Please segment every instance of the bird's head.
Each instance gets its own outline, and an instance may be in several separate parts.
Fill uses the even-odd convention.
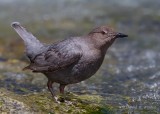
[[[116,32],[112,29],[106,26],[102,26],[97,28],[96,28],[92,30],[89,34],[91,35],[95,35],[96,38],[101,39],[106,39],[104,40],[108,41],[118,38],[122,38],[127,37],[129,36],[121,33]]]
[[[112,29],[106,26],[102,26],[97,28],[96,28],[92,30],[89,34],[90,37],[94,43],[96,48],[102,49],[106,51],[112,44],[115,40],[115,39],[120,38],[128,37],[129,36],[121,33],[116,32]]]

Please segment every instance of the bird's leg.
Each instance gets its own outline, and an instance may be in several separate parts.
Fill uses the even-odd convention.
[[[48,88],[52,95],[52,97],[55,97],[52,85],[53,83],[53,81],[48,80],[47,84]]]
[[[64,84],[60,84],[59,88],[60,92],[62,95],[60,99],[59,100],[60,102],[64,102],[68,104],[72,104],[72,102],[71,101],[67,101],[65,97],[67,96],[64,96],[64,89],[66,85]]]
[[[59,101],[59,99],[55,96],[52,85],[53,83],[53,81],[49,80],[48,80],[47,84],[48,88],[52,95],[52,96],[57,103],[61,103],[59,102],[64,101],[63,99]],[[60,84],[59,90],[60,88],[60,93],[62,93],[63,95],[64,91],[65,85]]]
[[[64,102],[70,105],[72,104],[72,102],[67,100],[66,97],[67,96],[63,96],[64,94],[64,89],[66,85],[64,84],[60,84],[59,88],[60,92],[62,95],[62,96],[59,100],[60,102]]]
[[[64,94],[64,89],[66,85],[64,84],[60,84],[60,85],[59,89],[61,94]]]
[[[53,81],[48,80],[47,84],[48,88],[51,93],[54,100],[58,103],[61,103],[57,100],[59,99],[55,96],[52,85],[53,83]]]

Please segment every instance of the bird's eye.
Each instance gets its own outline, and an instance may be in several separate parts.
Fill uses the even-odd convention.
[[[100,32],[104,35],[107,33],[104,31]]]

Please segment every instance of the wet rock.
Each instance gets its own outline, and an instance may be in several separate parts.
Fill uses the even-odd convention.
[[[4,62],[8,60],[6,58],[0,57],[0,62]]]
[[[99,96],[95,95],[89,96],[91,95],[77,95],[70,93],[68,93],[64,96],[58,96],[64,98],[66,102],[61,102],[60,104],[54,101],[52,97],[51,97],[49,93],[39,93],[24,95],[18,95],[11,92],[7,91],[4,89],[0,89],[0,108],[1,112],[6,113],[12,113],[10,114],[17,113],[31,113],[35,114],[40,113],[52,113],[61,114],[59,113],[68,114],[76,114],[78,113],[91,114],[95,113],[100,114],[105,114],[110,113],[108,114],[114,113],[113,107],[111,106],[102,104],[103,98]]]
[[[22,102],[15,99],[10,96],[12,96],[10,92],[8,92],[4,89],[0,89],[0,112],[3,113],[8,113],[12,114],[19,113],[32,113],[34,112],[30,110],[29,107]]]

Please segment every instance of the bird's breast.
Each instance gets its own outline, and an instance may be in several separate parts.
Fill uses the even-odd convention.
[[[65,69],[59,70],[61,71],[46,73],[45,75],[51,80],[58,83],[64,84],[68,84],[77,83],[86,79],[90,77],[94,74],[95,74],[97,70],[98,70],[101,65],[103,61],[104,56],[100,56],[100,53],[92,51],[91,49],[88,53],[83,53],[83,55],[80,60],[76,63],[75,64],[75,65],[68,67]]]
[[[91,50],[87,52],[82,56],[82,57],[80,61],[74,66],[72,70],[72,74],[80,80],[81,80],[81,81],[86,79],[90,77],[97,72],[97,71],[100,67],[103,61],[104,57],[105,56],[102,56],[100,52],[96,50]]]

